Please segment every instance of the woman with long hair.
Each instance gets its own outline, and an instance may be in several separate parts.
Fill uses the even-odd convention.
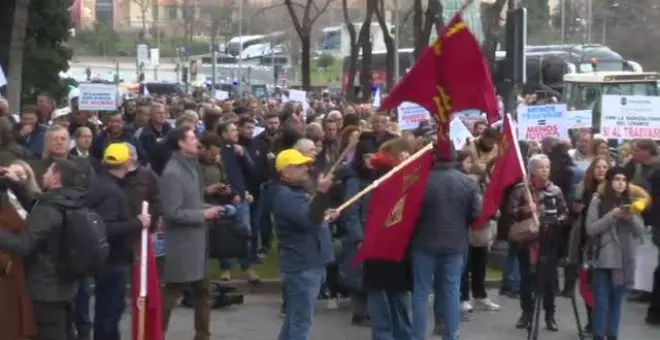
[[[596,195],[591,200],[586,217],[586,232],[589,239],[585,259],[590,268],[591,276],[591,282],[594,292],[594,306],[592,314],[593,340],[603,340],[605,336],[610,340],[617,340],[622,307],[626,291],[634,282],[635,262],[635,238],[642,238],[644,231],[644,223],[639,213],[632,212],[631,206],[634,202],[629,188],[629,181],[622,167],[615,167],[608,170],[604,182],[599,187]]]
[[[530,157],[528,165],[530,196],[527,195],[525,186],[519,186],[514,189],[506,210],[515,222],[527,221],[535,216],[539,217],[541,231],[536,239],[525,242],[517,243],[518,257],[521,277],[520,286],[520,301],[522,312],[521,316],[516,324],[516,328],[523,329],[529,328],[533,320],[534,312],[535,291],[539,289],[538,284],[546,285],[542,290],[543,307],[545,311],[546,328],[551,331],[559,331],[555,318],[555,293],[554,286],[550,284],[556,281],[556,269],[558,262],[558,246],[561,229],[567,215],[567,208],[561,189],[550,180],[551,163],[549,158],[543,154],[538,154]],[[545,263],[539,263],[539,253],[544,253]],[[536,271],[532,270],[532,265],[536,265]],[[531,202],[527,198],[531,196]],[[538,278],[538,274],[543,276]]]
[[[345,154],[341,162],[343,164],[347,164],[352,162],[354,157],[355,152],[355,148],[359,140],[360,134],[360,128],[355,126],[347,126],[342,130],[340,140],[338,155]]]

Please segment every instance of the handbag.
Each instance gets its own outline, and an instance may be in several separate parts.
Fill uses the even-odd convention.
[[[493,220],[489,220],[484,227],[479,229],[469,228],[468,233],[468,241],[471,246],[478,247],[489,247],[494,240],[497,232],[497,223]]]
[[[235,218],[222,217],[212,221],[209,226],[209,253],[210,257],[218,259],[227,258],[244,258],[248,257],[248,247],[250,236],[250,232],[247,226],[243,225],[239,220]]]
[[[513,242],[521,244],[533,241],[537,239],[539,235],[539,222],[535,218],[531,217],[520,221],[514,222],[511,226],[509,233],[509,240]]]

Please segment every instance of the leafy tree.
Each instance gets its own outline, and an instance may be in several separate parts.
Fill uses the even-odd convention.
[[[552,33],[550,29],[550,12],[548,2],[548,0],[524,0],[522,1],[527,10],[527,21],[528,43],[531,44],[537,43],[541,44],[546,43],[552,38]]]
[[[23,67],[20,77],[22,79],[21,96],[23,101],[34,100],[38,93],[44,91],[52,93],[56,97],[65,96],[68,90],[59,77],[59,73],[68,69],[68,62],[71,57],[71,52],[65,43],[70,35],[69,30],[70,17],[68,11],[71,2],[67,0],[31,0],[29,10],[28,25],[25,49],[23,57],[23,65],[29,65],[29,67]],[[5,0],[0,2],[0,63],[4,70],[8,70],[11,35],[12,35],[14,10],[16,0]],[[9,74],[10,79],[15,75]]]

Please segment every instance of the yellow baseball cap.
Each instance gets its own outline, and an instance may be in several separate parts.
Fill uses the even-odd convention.
[[[290,166],[295,166],[307,164],[313,162],[312,158],[304,156],[301,152],[295,149],[286,149],[277,154],[275,161],[275,167],[278,172]]]
[[[109,165],[113,166],[125,164],[127,162],[131,159],[130,155],[130,151],[128,147],[125,143],[113,143],[108,145],[104,151],[103,158],[103,163]]]

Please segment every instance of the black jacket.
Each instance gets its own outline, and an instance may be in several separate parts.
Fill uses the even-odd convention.
[[[24,265],[26,280],[26,290],[30,298],[37,301],[71,301],[75,296],[77,289],[77,282],[64,279],[55,271],[60,249],[62,223],[64,219],[64,210],[76,208],[82,206],[85,193],[85,189],[77,188],[59,188],[42,194],[36,204],[32,207],[33,201],[20,187],[12,188],[23,207],[30,211],[26,219],[26,228],[21,234],[16,234],[0,229],[0,248],[25,257]]]
[[[170,151],[166,146],[164,142],[167,135],[172,128],[169,123],[165,122],[161,131],[154,129],[152,124],[150,124],[142,128],[135,133],[139,138],[140,143],[148,161],[154,171],[159,175],[161,174],[165,166],[171,155]]]
[[[141,224],[136,215],[132,215],[130,211],[128,198],[119,185],[119,179],[106,172],[100,172],[92,182],[85,202],[86,206],[95,211],[101,216],[106,226],[106,232],[110,249],[108,263],[122,265],[130,264],[133,259],[133,248],[136,243],[141,231]]]

